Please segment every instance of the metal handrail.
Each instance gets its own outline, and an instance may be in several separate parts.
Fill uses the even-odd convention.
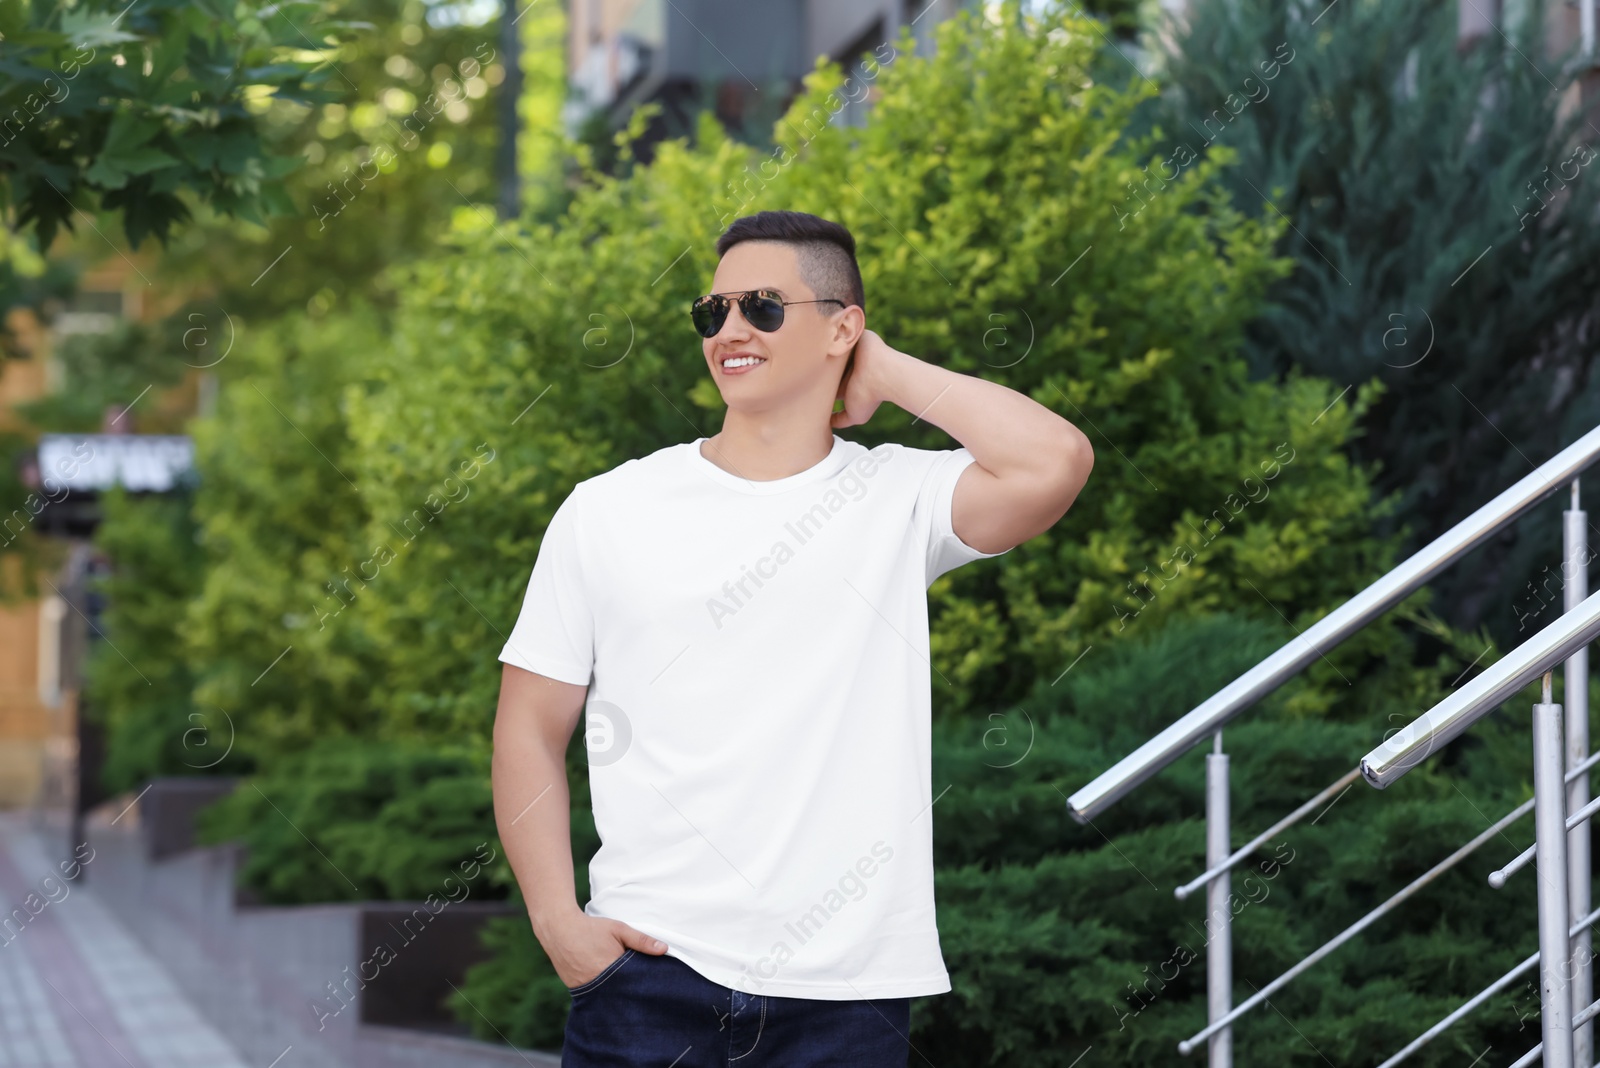
[[[1478,720],[1499,708],[1512,696],[1600,636],[1600,593],[1595,593],[1527,640],[1457,691],[1445,698],[1370,752],[1361,761],[1362,776],[1379,790],[1393,783],[1443,745],[1454,739]]]
[[[1253,995],[1178,1045],[1179,1052],[1186,1055],[1194,1050],[1204,1040],[1228,1027],[1236,1020],[1269,998],[1281,988],[1400,904],[1420,891],[1440,875],[1452,868],[1534,808],[1531,799],[1515,808],[1467,843],[1308,955],[1281,975],[1256,991]]]
[[[1184,900],[1196,890],[1229,871],[1240,862],[1255,852],[1259,847],[1299,821],[1313,809],[1335,793],[1348,788],[1359,776],[1359,766],[1352,769],[1329,786],[1230,855],[1222,863],[1210,868],[1186,884],[1175,888],[1174,895],[1178,900]]]
[[[1495,889],[1502,889],[1508,878],[1533,860],[1537,847],[1536,843],[1529,847],[1502,868],[1490,873],[1488,879],[1489,885]],[[1596,798],[1579,811],[1566,818],[1566,827],[1569,831],[1575,829],[1593,817],[1596,812],[1600,812],[1600,798]],[[1569,775],[1567,782],[1573,781]]]
[[[1569,914],[1589,912],[1589,816],[1588,769],[1595,762],[1587,738],[1587,645],[1600,636],[1600,595],[1587,596],[1587,519],[1580,507],[1578,475],[1600,459],[1599,425],[1146,742],[1067,799],[1068,812],[1082,825],[1170,764],[1210,734],[1214,749],[1206,759],[1206,871],[1174,892],[1181,900],[1204,885],[1209,906],[1221,919],[1207,952],[1207,1026],[1177,1046],[1185,1055],[1207,1043],[1211,1068],[1232,1068],[1233,1023],[1532,809],[1536,816],[1536,858],[1541,870],[1560,874],[1539,880],[1538,919],[1541,1021],[1547,1068],[1589,1066],[1596,1007],[1573,1013],[1592,998],[1592,976],[1586,953],[1591,938],[1587,926],[1576,935],[1580,946],[1570,945]],[[1230,845],[1228,758],[1222,747],[1222,726],[1342,641],[1558,490],[1563,481],[1571,485],[1571,508],[1563,515],[1564,614],[1461,689],[1450,695],[1365,756],[1358,768],[1236,851]],[[1379,789],[1396,780],[1542,674],[1544,698],[1532,707],[1534,797],[1233,1008],[1229,873],[1243,859],[1359,774]],[[1569,718],[1552,698],[1551,669],[1563,663],[1568,691],[1578,695]],[[1389,1063],[1411,1052],[1487,998],[1487,991],[1447,1017]],[[1570,991],[1555,974],[1570,962],[1579,966]]]
[[[1377,1068],[1392,1068],[1445,1032],[1458,1019],[1464,1017],[1504,988],[1509,983],[1539,962],[1539,952],[1535,951],[1527,959],[1465,1001],[1453,1012],[1414,1038],[1411,1043]],[[1570,785],[1600,762],[1600,753],[1590,753],[1562,777],[1564,783]],[[1567,937],[1581,938],[1600,917],[1600,907],[1572,925]],[[1508,827],[1516,820],[1533,811],[1534,798],[1528,798],[1501,818],[1501,825]]]
[[[1537,1044],[1513,1064],[1510,1068],[1526,1068],[1541,1059],[1543,1048],[1543,1042]],[[1572,1020],[1572,1025],[1576,1027],[1600,1015],[1600,1001],[1596,1001],[1577,1013]]]
[[[1521,962],[1449,1014],[1383,1063],[1378,1068],[1392,1068],[1433,1039],[1538,963],[1540,959],[1540,952],[1536,951]],[[1595,909],[1569,928],[1569,937],[1578,937],[1600,918],[1600,909]]]
[[[1068,798],[1068,810],[1078,823],[1086,823],[1232,719],[1283,684],[1318,657],[1400,601],[1600,459],[1600,430],[1598,426],[1514,484],[1221,690],[1189,712]]]

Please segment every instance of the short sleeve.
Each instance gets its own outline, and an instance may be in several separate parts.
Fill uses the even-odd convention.
[[[964,564],[977,560],[1003,555],[1007,550],[997,553],[983,553],[962,541],[953,529],[953,497],[955,486],[962,473],[975,459],[965,447],[939,452],[923,483],[916,506],[918,510],[927,509],[927,522],[923,525],[929,532],[926,560],[929,587],[940,576]]]
[[[517,621],[498,658],[505,663],[573,685],[589,685],[592,676],[594,637],[592,606],[584,580],[580,554],[579,522],[580,498],[576,488],[556,510],[542,539]]]

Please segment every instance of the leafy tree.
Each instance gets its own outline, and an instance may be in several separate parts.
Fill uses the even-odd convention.
[[[1595,315],[1600,309],[1600,185],[1591,177],[1600,133],[1583,109],[1564,104],[1577,90],[1574,68],[1544,50],[1545,3],[1518,5],[1524,14],[1458,54],[1456,2],[1240,2],[1192,4],[1192,25],[1171,53],[1149,166],[1129,194],[1130,229],[1144,224],[1138,201],[1162,187],[1178,151],[1235,159],[1218,177],[1240,211],[1270,204],[1295,222],[1278,240],[1296,269],[1271,287],[1268,310],[1249,326],[1247,353],[1258,375],[1308,371],[1346,386],[1375,380],[1385,386],[1349,447],[1357,463],[1379,465],[1375,486],[1398,501],[1386,527],[1407,529],[1406,545],[1417,547],[1458,521],[1600,421],[1600,386],[1593,377]],[[1453,571],[1436,582],[1441,612],[1465,627],[1486,623],[1503,642],[1517,642],[1555,617],[1532,587],[1544,564],[1560,571],[1560,505],[1552,502],[1485,551],[1472,567]]]
[[[162,284],[190,294],[208,320],[255,323],[311,302],[324,309],[373,287],[385,266],[429,250],[459,214],[493,216],[489,160],[499,139],[490,100],[511,88],[493,25],[463,22],[464,4],[350,2],[337,5],[338,20],[318,20],[316,5],[304,3],[212,16],[197,8],[139,5],[119,22],[116,9],[84,15],[97,28],[74,54],[70,34],[34,32],[0,46],[28,62],[19,80],[0,88],[1,185],[10,151],[26,162],[40,154],[30,139],[69,137],[76,156],[90,158],[82,143],[103,141],[112,112],[124,126],[139,115],[139,128],[118,138],[144,137],[133,162],[110,154],[107,166],[145,167],[108,193],[84,178],[85,197],[73,196],[61,163],[26,170],[12,181],[49,226],[83,217],[43,181],[48,177],[82,208],[96,193],[108,211],[127,197],[130,239],[157,232],[167,252],[158,266]],[[521,90],[514,104],[520,123],[515,148],[527,203],[533,211],[557,212],[576,176],[558,114],[564,95],[565,14],[559,5],[534,5],[519,13]],[[0,305],[35,307],[70,290],[23,243],[0,244]],[[166,83],[130,77],[119,61],[153,52],[191,64],[209,61],[201,88],[228,98],[187,100],[186,66]],[[117,92],[91,107],[109,78]],[[179,177],[211,174],[209,187]],[[276,62],[272,49],[286,50],[293,62]],[[194,210],[191,226],[169,228]],[[185,307],[180,331],[191,326]]]
[[[390,265],[429,254],[455,225],[497,225],[492,161],[499,138],[493,100],[510,86],[496,25],[461,22],[462,4],[425,4],[420,0],[347,0],[340,11],[366,28],[329,55],[335,96],[314,103],[266,98],[253,104],[263,128],[305,164],[284,182],[294,212],[248,227],[208,214],[176,239],[161,268],[168,282],[207,299],[213,320],[225,313],[249,324],[310,309],[321,314],[359,297],[381,305],[393,300],[384,273]],[[565,15],[560,5],[531,4],[518,17],[523,85],[517,107],[522,123],[516,148],[526,204],[542,210],[568,193],[561,184],[567,143],[557,115],[564,95]]]
[[[192,698],[194,679],[182,651],[180,627],[186,607],[199,591],[203,572],[192,513],[194,488],[191,484],[167,495],[134,495],[116,488],[100,498],[105,517],[97,532],[96,547],[114,563],[110,573],[96,581],[96,591],[106,602],[100,625],[105,639],[91,642],[84,692],[87,715],[104,730],[106,755],[99,785],[110,791],[135,790],[152,776],[226,774],[249,766],[237,758],[227,763],[233,744],[231,723],[215,709],[197,707]]]
[[[0,5],[0,53],[7,75],[0,85],[0,208],[16,211],[15,226],[36,228],[40,249],[49,249],[58,227],[74,228],[75,213],[84,201],[121,213],[128,241],[136,247],[150,234],[165,242],[172,226],[191,215],[179,192],[188,190],[224,213],[254,220],[289,207],[280,181],[298,161],[273,149],[246,103],[260,93],[307,104],[333,99],[322,86],[332,72],[297,57],[308,46],[319,48],[305,28],[325,34],[349,25],[320,18],[320,5],[302,0],[277,5],[237,8],[221,4],[147,3],[116,11],[114,5],[53,6],[9,0]]]
[[[1243,363],[1227,356],[1277,265],[1260,251],[1281,223],[1240,217],[1207,184],[1220,160],[1197,165],[1151,208],[1150,226],[1119,233],[1116,212],[1140,154],[1110,152],[1139,96],[1096,85],[1063,92],[1060,71],[1084,68],[1096,48],[1089,38],[1054,39],[1013,28],[961,32],[966,16],[945,25],[938,58],[916,59],[905,44],[879,79],[884,94],[868,127],[847,131],[824,122],[840,75],[821,71],[781,126],[784,167],[726,139],[708,117],[698,147],[667,141],[651,165],[579,196],[563,224],[524,237],[486,232],[461,237],[459,253],[404,267],[394,341],[374,373],[382,387],[352,397],[351,430],[375,528],[411,512],[451,468],[485,445],[498,456],[407,563],[407,582],[376,587],[386,648],[413,649],[450,634],[450,657],[405,657],[382,675],[376,700],[423,730],[486,736],[499,671],[491,655],[516,612],[542,527],[575,481],[666,444],[716,430],[722,408],[683,310],[714,271],[713,240],[731,217],[764,206],[792,206],[843,220],[857,234],[874,327],[897,347],[965,372],[992,375],[1084,425],[1103,454],[1091,491],[1056,529],[1009,553],[1003,567],[961,571],[934,585],[933,648],[942,705],[967,708],[975,695],[1024,694],[1039,675],[1053,678],[1093,645],[1246,595],[1265,613],[1289,615],[1339,602],[1376,563],[1364,540],[1369,494],[1363,475],[1339,458],[1355,409],[1320,382],[1249,383]],[[949,435],[887,406],[858,437],[948,449]]]
[[[201,486],[195,512],[207,564],[203,581],[182,622],[183,647],[195,669],[197,704],[225,711],[236,725],[236,751],[243,757],[262,760],[307,749],[343,735],[381,736],[383,727],[368,696],[382,661],[364,623],[358,573],[373,555],[365,534],[369,502],[354,480],[343,410],[346,390],[363,382],[366,355],[382,350],[377,314],[359,309],[341,317],[283,319],[240,345],[218,368],[224,379],[216,412],[192,425]]]
[[[1087,76],[1105,59],[1094,26],[1056,13],[1036,23],[966,14],[940,26],[937,54],[915,58],[904,36],[877,78],[883,94],[865,128],[828,125],[842,73],[823,62],[779,128],[777,157],[734,143],[706,116],[693,145],[673,140],[621,178],[591,172],[557,223],[455,231],[440,255],[395,267],[392,330],[365,310],[288,325],[230,370],[217,420],[199,431],[207,575],[183,633],[203,701],[252,710],[241,736],[269,774],[288,769],[331,734],[459,747],[475,761],[487,755],[499,666],[494,656],[514,620],[543,529],[574,482],[661,447],[716,430],[722,407],[684,310],[715,269],[714,239],[732,218],[768,206],[813,211],[846,223],[858,238],[872,327],[899,349],[1021,389],[1087,429],[1101,458],[1087,492],[1060,525],[989,565],[954,571],[931,588],[939,767],[971,801],[941,814],[938,866],[957,995],[918,1005],[918,1033],[960,1052],[962,1063],[1066,1063],[1097,1039],[1125,1063],[1144,1063],[1203,1010],[1193,972],[1119,1038],[1116,1000],[1184,924],[1163,885],[1136,889],[1124,853],[1157,880],[1192,876],[1200,847],[1193,757],[1098,824],[1110,841],[1069,823],[1061,796],[1384,570],[1395,545],[1375,535],[1370,473],[1345,456],[1361,415],[1384,395],[1299,375],[1252,381],[1238,349],[1269,288],[1293,263],[1269,253],[1286,226],[1271,210],[1242,214],[1219,185],[1232,160],[1223,150],[1195,160],[1122,224],[1157,138],[1127,134],[1151,86],[1122,89]],[[1238,805],[1240,827],[1264,825],[1348,768],[1382,732],[1429,705],[1479,652],[1426,614],[1424,597],[1329,654],[1229,735],[1253,784]],[[1308,838],[1300,909],[1326,916],[1301,929],[1262,904],[1241,936],[1241,974],[1254,981],[1403,875],[1425,836],[1463,829],[1453,783],[1443,771],[1411,779],[1371,851],[1339,816]],[[499,956],[473,975],[464,992],[512,1040],[547,1042],[565,995],[522,921],[496,928]],[[1401,1027],[1400,1006],[1439,996],[1392,953],[1376,966],[1339,971],[1313,1038],[1343,1052]],[[1498,798],[1522,791],[1518,734],[1454,748],[1448,772]],[[1018,738],[1017,707],[1037,711],[1045,739],[1007,778],[981,768],[995,713]],[[1497,951],[1514,943],[1493,918],[1467,911],[1406,948],[1432,961],[1452,938]],[[329,620],[299,600],[383,545],[395,550]],[[852,438],[948,449],[949,436],[887,405]],[[575,857],[590,849],[580,776],[574,795]],[[284,893],[316,892],[309,854]],[[1309,1056],[1273,1036],[1270,1064]],[[639,112],[618,147],[624,159],[649,114]],[[1355,994],[1377,1003],[1341,1032]],[[340,802],[318,786],[317,813]],[[292,659],[257,677],[280,648]],[[1364,856],[1350,881],[1338,864]]]
[[[198,491],[167,500],[109,495],[95,541],[113,564],[107,623],[131,665],[109,648],[99,650],[88,675],[91,702],[110,735],[106,785],[118,790],[162,774],[241,774],[270,754],[307,749],[316,740],[371,728],[367,707],[358,697],[373,659],[355,611],[336,629],[312,627],[292,640],[284,637],[301,616],[315,625],[318,607],[337,616],[349,570],[369,555],[360,542],[365,517],[359,493],[340,474],[344,438],[339,391],[362,373],[358,355],[381,344],[374,317],[356,312],[333,321],[287,320],[239,340],[214,365],[223,380],[217,412],[193,423]],[[150,353],[170,363],[173,350],[132,343],[149,329],[137,325],[85,346],[80,361],[98,367],[90,355],[108,349],[125,357],[106,372],[113,389],[121,376],[161,372]],[[57,422],[72,423],[73,393],[42,402]],[[168,682],[152,690],[144,677],[160,671]]]
[[[8,322],[12,310],[18,308],[44,309],[53,301],[63,301],[73,293],[77,284],[77,274],[69,265],[59,262],[47,262],[32,246],[28,239],[4,227],[0,227],[0,322]],[[0,360],[26,357],[28,353],[14,332],[6,328],[0,330]]]
[[[151,322],[120,320],[108,331],[67,334],[56,343],[52,355],[61,377],[61,388],[12,409],[30,428],[65,433],[98,433],[108,406],[131,406],[142,397],[180,385],[199,357],[188,348],[181,315]],[[155,405],[145,405],[135,424],[141,433],[176,433],[182,430],[182,418],[160,411]]]

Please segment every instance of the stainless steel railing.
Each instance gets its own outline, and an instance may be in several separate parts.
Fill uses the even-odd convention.
[[[1529,1057],[1548,1049],[1547,1062],[1559,1068],[1593,1064],[1592,1006],[1574,1015],[1573,1005],[1588,1006],[1593,994],[1588,929],[1600,910],[1573,926],[1568,917],[1590,913],[1588,772],[1600,758],[1587,754],[1587,643],[1600,635],[1600,595],[1587,596],[1587,516],[1580,510],[1576,476],[1600,458],[1598,426],[1069,797],[1070,815],[1085,824],[1210,735],[1214,739],[1206,774],[1207,871],[1174,891],[1182,900],[1204,885],[1211,914],[1221,918],[1215,936],[1208,940],[1208,1026],[1178,1045],[1185,1055],[1207,1042],[1211,1068],[1232,1068],[1231,1024],[1530,810],[1535,812],[1539,870],[1561,872],[1560,879],[1540,879],[1540,952],[1512,972],[1540,963],[1543,1042]],[[1565,614],[1372,751],[1351,771],[1238,850],[1231,850],[1228,808],[1228,758],[1222,749],[1221,728],[1332,647],[1367,624],[1565,484],[1571,484],[1571,509],[1564,514]],[[1535,796],[1235,1008],[1230,1008],[1232,966],[1229,873],[1237,864],[1328,799],[1349,789],[1358,774],[1381,790],[1540,676],[1546,679],[1545,701],[1535,706]],[[1549,673],[1557,663],[1565,663],[1567,692],[1580,698],[1566,721],[1549,696]],[[1490,995],[1488,990],[1441,1021],[1385,1064],[1396,1064]]]
[[[1376,747],[1359,764],[1364,778],[1378,788],[1385,788],[1529,684],[1589,644],[1600,632],[1600,592],[1566,613],[1463,686]]]
[[[1476,511],[1246,673],[1171,725],[1067,799],[1070,814],[1084,824],[1299,672],[1319,656],[1379,616],[1496,533],[1508,526],[1600,458],[1600,431],[1597,427]]]

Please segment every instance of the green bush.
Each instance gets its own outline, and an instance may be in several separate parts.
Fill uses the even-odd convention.
[[[431,893],[443,898],[456,891],[444,881],[466,870],[459,866],[474,861],[493,870],[502,855],[493,833],[492,801],[486,766],[466,748],[339,739],[314,748],[296,760],[276,763],[203,811],[198,822],[200,839],[207,844],[241,840],[249,849],[240,871],[240,883],[255,890],[264,904],[378,899],[423,900]],[[504,898],[504,888],[480,875],[470,893],[479,899]]]
[[[1097,40],[1086,23],[1064,19],[1058,32],[1025,34],[1010,20],[987,23],[965,15],[941,25],[938,58],[912,57],[906,39],[876,80],[883,93],[866,128],[826,125],[838,68],[820,67],[777,131],[787,165],[754,157],[705,118],[697,146],[670,140],[624,180],[597,178],[558,226],[463,235],[459,252],[404,267],[395,327],[373,389],[351,396],[352,477],[363,487],[374,545],[479,447],[496,457],[395,570],[374,582],[364,619],[378,645],[397,654],[376,677],[375,704],[420,733],[487,739],[500,672],[495,656],[515,616],[544,525],[576,481],[675,442],[716,431],[722,408],[684,309],[714,273],[714,239],[731,216],[771,206],[813,211],[846,223],[857,235],[872,327],[898,348],[953,369],[1005,382],[1080,424],[1101,456],[1088,492],[1059,525],[990,566],[960,570],[933,586],[932,646],[940,708],[1023,694],[1091,649],[1182,615],[1230,605],[1292,620],[1341,600],[1381,568],[1379,548],[1363,537],[1371,520],[1367,479],[1340,454],[1368,393],[1343,398],[1325,382],[1252,383],[1233,351],[1266,286],[1288,263],[1262,254],[1284,223],[1240,216],[1217,195],[1211,180],[1221,161],[1198,164],[1148,209],[1144,227],[1119,231],[1116,212],[1142,153],[1115,145],[1142,94],[1084,82]],[[851,438],[950,449],[958,442],[927,422],[887,405]]]
[[[106,640],[92,642],[85,670],[84,713],[104,731],[106,754],[100,785],[111,791],[135,790],[148,778],[164,775],[233,774],[250,765],[241,756],[230,760],[234,739],[233,723],[222,710],[198,707],[192,697],[194,679],[183,652],[180,628],[186,606],[198,593],[204,573],[192,511],[194,491],[191,485],[166,496],[131,495],[117,488],[101,497],[104,518],[96,533],[96,547],[115,563],[111,572],[95,580],[95,593],[105,601],[100,627]]]
[[[959,1064],[1069,1065],[1090,1046],[1105,1064],[1180,1063],[1175,1046],[1206,1024],[1204,895],[1176,902],[1171,890],[1204,871],[1204,744],[1085,827],[1065,813],[1066,797],[1149,736],[1283,644],[1282,634],[1267,621],[1225,616],[1175,620],[1147,641],[1125,644],[986,721],[948,720],[935,726],[934,781],[939,790],[936,853],[941,940],[954,988],[951,994],[914,1003],[914,1042]],[[1432,866],[1527,796],[1530,691],[1380,795],[1361,782],[1268,844],[1233,873],[1235,1005]],[[1296,980],[1234,1028],[1236,1064],[1375,1066],[1535,949],[1533,879],[1521,877],[1496,893],[1484,878],[1532,838],[1530,817]],[[1418,710],[1399,686],[1359,724],[1298,715],[1284,690],[1224,730],[1230,762],[1233,841],[1239,845],[1351,769],[1382,737],[1382,723],[1408,721]],[[1519,1051],[1536,1040],[1497,999],[1415,1057],[1422,1066],[1467,1063],[1487,1046]],[[1472,655],[1442,660],[1432,672],[1408,669],[1432,703]]]
[[[758,157],[702,118],[696,145],[671,140],[621,180],[593,174],[558,223],[461,232],[437,258],[396,268],[393,329],[363,312],[282,326],[253,346],[226,380],[219,415],[198,431],[204,482],[195,510],[207,548],[205,583],[182,628],[201,703],[248,710],[240,744],[265,768],[260,794],[298,798],[280,817],[245,791],[215,833],[248,835],[274,866],[247,873],[281,900],[341,899],[352,891],[289,825],[333,815],[328,830],[305,831],[363,894],[414,894],[403,874],[433,869],[494,831],[491,811],[471,807],[465,780],[486,774],[499,663],[545,524],[576,481],[719,426],[721,405],[684,311],[715,270],[714,240],[732,217],[768,207],[811,211],[845,222],[858,237],[872,328],[909,353],[1018,388],[1086,429],[1100,457],[1086,493],[1057,527],[995,561],[948,574],[930,589],[938,773],[956,784],[937,810],[941,915],[955,994],[917,1004],[917,1034],[961,1063],[1069,1063],[1091,1043],[1121,1064],[1171,1058],[1171,1037],[1204,1014],[1194,967],[1124,1029],[1125,987],[1164,960],[1188,926],[1169,889],[1198,871],[1198,757],[1192,755],[1086,830],[1067,820],[1064,796],[1381,573],[1393,560],[1366,471],[1345,459],[1360,417],[1382,394],[1305,377],[1252,382],[1238,348],[1269,286],[1293,265],[1269,252],[1287,224],[1272,211],[1241,215],[1218,182],[1232,160],[1224,150],[1192,163],[1125,227],[1126,196],[1157,144],[1127,133],[1151,86],[1122,90],[1091,77],[1105,60],[1095,25],[1054,13],[1032,27],[1008,17],[960,16],[939,26],[936,55],[913,57],[906,37],[877,77],[881,95],[865,128],[826,123],[840,71],[821,64],[777,130],[779,158]],[[1263,827],[1353,764],[1385,732],[1434,702],[1479,652],[1426,614],[1426,594],[1332,651],[1227,734],[1239,768],[1238,827]],[[1476,804],[1521,799],[1525,744],[1487,724],[1402,785],[1376,830],[1353,828],[1341,808],[1291,844],[1306,849],[1272,885],[1295,919],[1261,903],[1240,926],[1240,976],[1258,983],[1395,884],[1437,839],[1446,853],[1467,823],[1453,784],[1470,779]],[[1310,1037],[1353,1062],[1452,995],[1521,936],[1500,928],[1522,888],[1483,902],[1469,879],[1435,888],[1453,908],[1426,938],[1335,962],[1281,1001]],[[523,920],[493,927],[497,956],[470,976],[458,1005],[482,1036],[553,1045],[566,997]],[[373,740],[372,768],[412,767],[395,754],[439,746],[464,784],[411,800],[409,771],[362,772],[333,760],[357,736]],[[851,438],[942,449],[957,444],[936,427],[887,405]],[[568,752],[580,902],[594,840],[578,746]],[[995,726],[1020,739],[1021,708],[1036,714],[1041,740],[1022,762],[996,777]],[[386,866],[374,843],[407,822],[417,840],[444,826],[439,851]],[[1425,968],[1452,938],[1476,954],[1443,982]],[[1314,1054],[1275,1034],[1258,1063],[1309,1063]],[[334,613],[324,585],[380,555]]]
[[[216,412],[192,425],[200,484],[195,510],[206,561],[203,583],[187,608],[182,646],[196,673],[195,701],[200,707],[226,710],[236,724],[238,753],[261,762],[301,753],[336,736],[385,737],[384,721],[368,697],[384,656],[364,629],[356,571],[371,554],[365,538],[368,502],[353,478],[344,412],[346,390],[361,388],[365,366],[383,347],[382,325],[375,313],[359,308],[344,316],[280,320],[244,338],[218,370],[222,380]]]

